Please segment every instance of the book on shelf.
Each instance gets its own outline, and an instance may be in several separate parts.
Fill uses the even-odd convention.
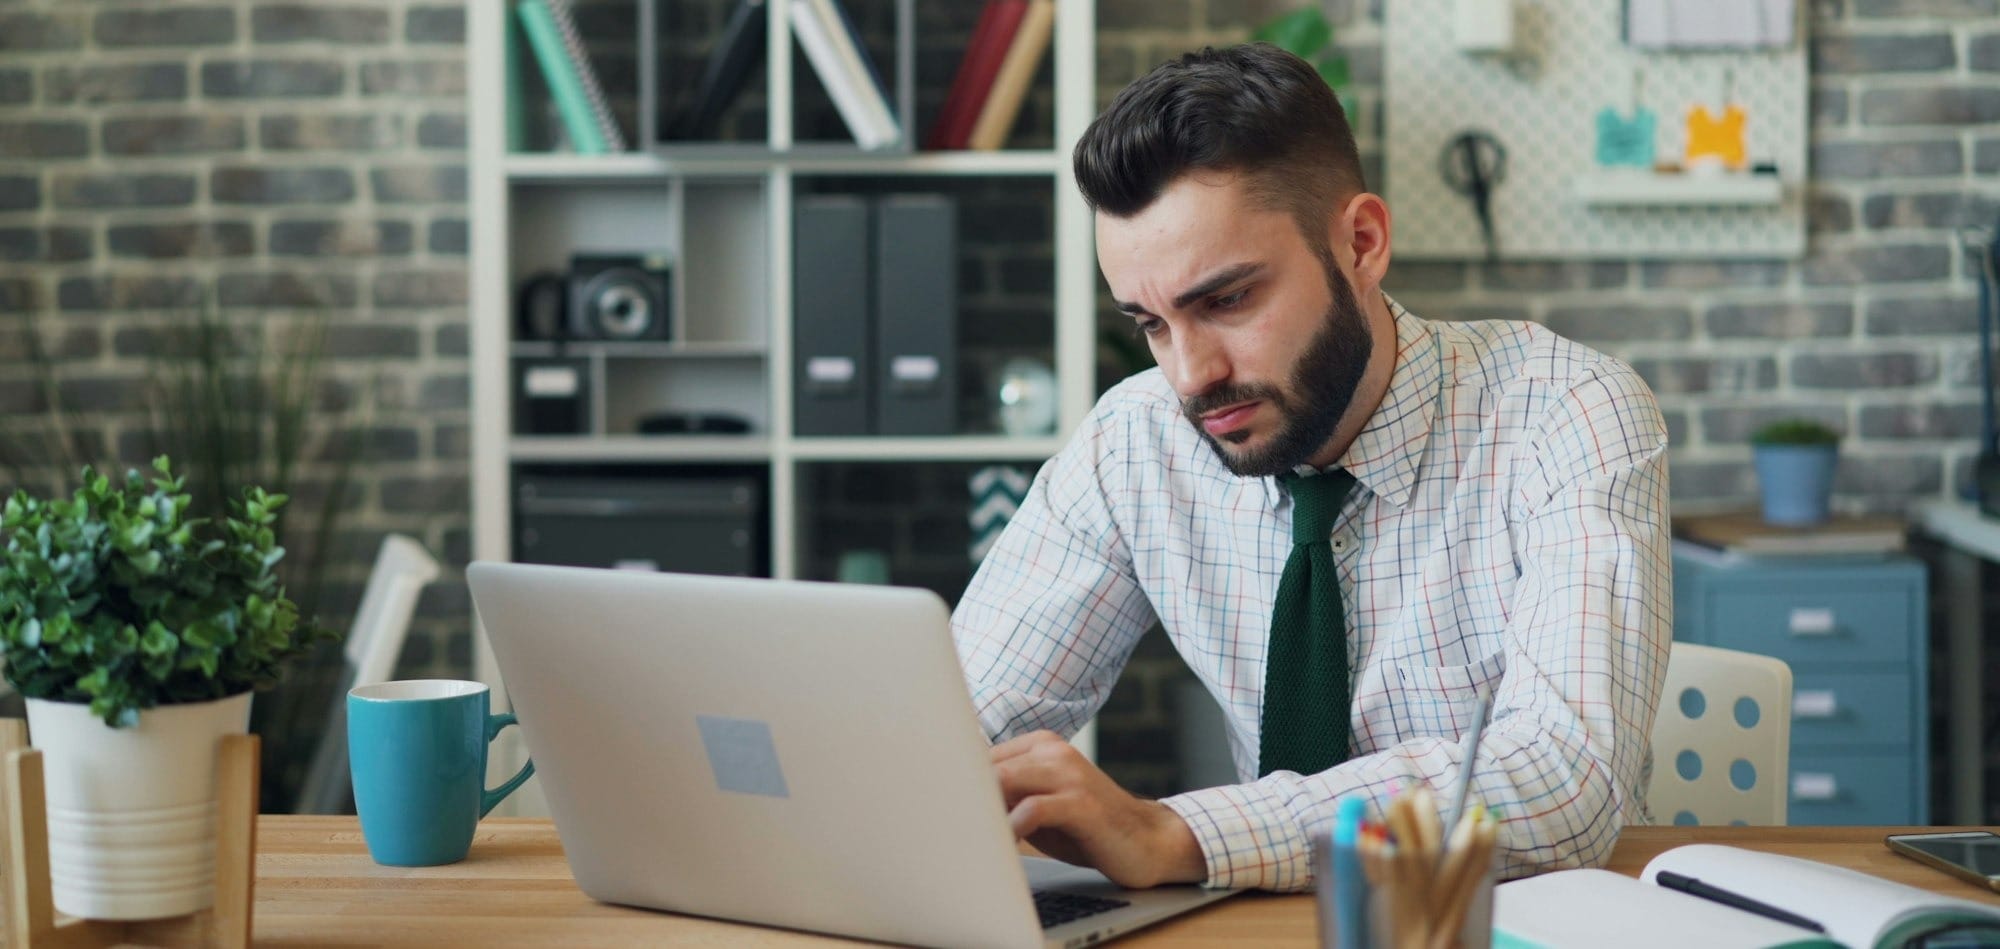
[[[1602,946],[1611,938],[1624,949],[1811,947],[1878,949],[1925,944],[1924,937],[1962,926],[2000,926],[2000,908],[1941,894],[1816,861],[1714,844],[1690,844],[1667,850],[1650,861],[1638,879],[1599,869],[1558,871],[1498,885],[1494,891],[1494,946],[1509,949],[1565,949]],[[1950,941],[1939,945],[1987,944]]]
[[[902,138],[882,84],[852,24],[833,0],[791,0],[789,11],[793,32],[852,135],[864,149],[875,150],[895,146]]]
[[[519,16],[503,13],[503,79],[505,148],[510,152],[524,151],[526,146],[525,64],[521,61],[526,54],[522,48],[524,40]]]
[[[599,154],[625,150],[625,143],[575,25],[569,0],[519,0],[515,10],[573,149],[580,154]]]
[[[1903,518],[1887,516],[1835,516],[1820,524],[1798,527],[1768,524],[1755,511],[1673,518],[1674,537],[1724,554],[1793,556],[1877,554],[1897,553],[1905,548],[1908,525]]]
[[[980,15],[925,146],[933,150],[961,149],[965,147],[1011,43],[1027,11],[1029,0],[987,0]]]
[[[763,61],[768,33],[767,0],[740,0],[732,10],[708,56],[697,84],[697,92],[686,109],[679,114],[669,131],[669,138],[683,140],[713,139],[722,113],[739,93],[755,67]]]
[[[1010,43],[987,96],[972,127],[966,147],[975,150],[995,150],[1002,146],[1018,115],[1035,74],[1047,52],[1052,36],[1055,15],[1054,0],[1029,0],[1026,12]]]

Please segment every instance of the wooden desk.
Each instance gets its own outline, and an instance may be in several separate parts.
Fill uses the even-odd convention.
[[[536,819],[490,819],[482,824],[468,860],[451,866],[413,869],[380,867],[369,859],[354,817],[264,816],[259,824],[254,942],[260,946],[623,946],[628,945],[787,946],[839,944],[839,940],[599,904],[584,896],[573,883],[552,824]],[[2000,905],[2000,897],[1891,853],[1880,841],[1892,828],[1728,828],[1649,827],[1626,830],[1609,867],[1635,877],[1652,855],[1692,841],[1725,843],[1824,861],[1941,892]],[[1242,945],[1315,946],[1317,932],[1311,897],[1248,894],[1149,929],[1116,944],[1135,947],[1194,947]]]

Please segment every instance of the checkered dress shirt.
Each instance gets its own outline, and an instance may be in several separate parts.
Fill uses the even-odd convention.
[[[1211,886],[1298,890],[1311,885],[1310,838],[1329,831],[1338,798],[1360,793],[1379,805],[1417,781],[1444,795],[1464,766],[1457,748],[1479,686],[1493,684],[1493,712],[1480,749],[1470,798],[1499,812],[1502,877],[1606,861],[1622,824],[1648,821],[1642,780],[1671,637],[1667,433],[1650,390],[1630,367],[1529,323],[1422,321],[1391,301],[1397,331],[1395,371],[1381,406],[1338,463],[1359,479],[1330,532],[1343,588],[1352,685],[1353,759],[1314,775],[1280,771],[1255,780],[1272,597],[1292,542],[1290,501],[1273,479],[1233,476],[1180,411],[1178,399],[1158,369],[1139,374],[1108,391],[1065,448],[1040,471],[1023,506],[983,562],[951,620],[981,724],[995,742],[1041,728],[1071,734],[1096,713],[1138,640],[1156,619],[1224,711],[1239,783],[1165,798],[1199,839]]]

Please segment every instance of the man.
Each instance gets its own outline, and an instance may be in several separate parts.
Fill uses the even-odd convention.
[[[1378,804],[1420,783],[1443,795],[1467,766],[1458,749],[1482,687],[1491,687],[1491,718],[1472,769],[1472,799],[1498,811],[1503,874],[1604,862],[1623,823],[1646,821],[1641,780],[1670,637],[1666,431],[1648,388],[1627,366],[1526,323],[1428,323],[1381,292],[1392,254],[1388,206],[1366,190],[1349,127],[1333,95],[1307,64],[1268,45],[1190,53],[1128,86],[1086,132],[1073,154],[1078,185],[1095,212],[1098,259],[1109,289],[1159,363],[1108,391],[1066,448],[1041,471],[1024,505],[984,562],[953,617],[954,633],[1017,834],[1051,855],[1097,868],[1129,887],[1178,881],[1290,891],[1310,886],[1310,837],[1329,830],[1337,799],[1358,794]],[[1241,784],[1149,801],[1128,794],[1062,740],[1095,714],[1139,637],[1157,620],[1225,711]]]

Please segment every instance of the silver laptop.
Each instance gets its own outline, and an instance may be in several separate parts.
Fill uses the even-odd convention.
[[[608,902],[895,942],[943,946],[1074,947],[1098,942],[1230,895],[1189,885],[1125,891],[1095,871],[1019,855],[949,631],[946,605],[928,590],[632,572],[478,562],[467,578],[576,879],[585,894]]]

